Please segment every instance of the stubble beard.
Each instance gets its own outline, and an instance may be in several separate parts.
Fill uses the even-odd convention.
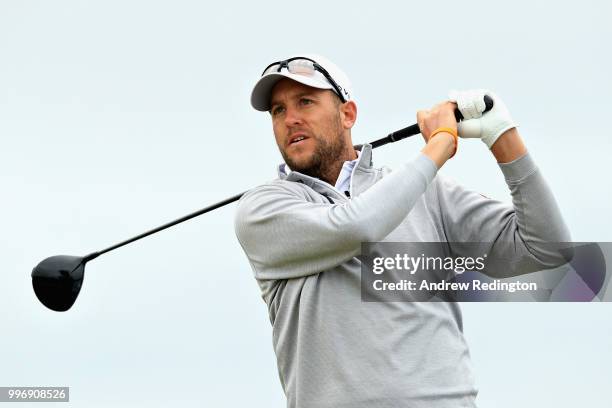
[[[300,164],[294,161],[287,155],[285,150],[281,148],[281,154],[286,164],[290,167],[292,171],[296,171],[306,175],[326,181],[333,185],[345,160],[344,156],[348,152],[346,140],[343,136],[339,116],[334,124],[329,130],[335,136],[328,140],[315,134],[310,136],[316,143],[314,151],[307,162]]]

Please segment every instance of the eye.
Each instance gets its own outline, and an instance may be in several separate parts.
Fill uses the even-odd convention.
[[[313,103],[314,101],[312,99],[306,98],[301,98],[300,100],[300,104],[303,105],[309,105]]]
[[[284,112],[284,107],[279,105],[272,107],[271,111],[271,115],[274,116],[275,116],[283,112]]]

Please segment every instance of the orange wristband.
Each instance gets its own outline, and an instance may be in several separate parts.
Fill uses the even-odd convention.
[[[430,134],[430,139],[434,137],[436,135],[443,132],[451,134],[454,138],[455,146],[453,153],[450,157],[451,158],[455,156],[458,146],[458,135],[456,130],[452,128],[446,127],[440,127],[433,131],[431,135]]]

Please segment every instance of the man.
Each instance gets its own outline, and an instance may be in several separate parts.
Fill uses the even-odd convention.
[[[279,178],[247,192],[239,203],[235,222],[236,234],[248,258],[269,310],[280,378],[290,407],[435,407],[473,407],[477,392],[471,373],[468,348],[463,336],[461,312],[455,302],[362,302],[360,296],[360,243],[381,241],[410,242],[490,242],[496,245],[511,241],[515,251],[545,258],[545,252],[537,243],[569,241],[569,236],[553,197],[523,143],[502,101],[493,95],[495,106],[484,116],[483,92],[461,92],[454,95],[457,103],[446,101],[416,114],[426,144],[419,154],[394,171],[373,167],[371,146],[367,144],[355,151],[350,133],[358,115],[348,78],[336,65],[319,56],[302,55],[269,65],[253,89],[251,103],[256,110],[270,112],[276,142],[286,164],[279,166]],[[483,197],[435,174],[457,152],[457,124],[453,112],[458,104],[467,121],[458,125],[461,136],[480,137],[495,156],[512,194],[513,206]]]

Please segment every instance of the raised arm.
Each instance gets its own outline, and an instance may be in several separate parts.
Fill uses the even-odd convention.
[[[442,180],[437,191],[441,206],[444,226],[449,242],[480,242],[489,246],[496,256],[507,260],[504,268],[495,273],[511,275],[532,271],[533,266],[551,267],[559,265],[567,260],[557,251],[564,246],[555,244],[571,241],[571,237],[552,192],[525,146],[505,105],[495,94],[487,92],[494,100],[495,105],[492,111],[481,116],[479,104],[484,90],[459,92],[451,97],[468,120],[459,124],[459,136],[481,138],[496,159],[512,196],[512,205],[487,198],[448,180]],[[462,249],[460,244],[454,244],[453,250],[460,253]],[[528,269],[520,270],[523,265],[528,265]]]
[[[258,279],[287,279],[316,274],[336,266],[359,254],[361,243],[381,240],[400,224],[435,176],[437,169],[433,161],[421,153],[417,158],[406,164],[382,179],[357,197],[342,203],[313,202],[306,194],[287,184],[291,182],[274,182],[254,189],[245,194],[239,203],[235,219],[235,232],[249,260]]]

